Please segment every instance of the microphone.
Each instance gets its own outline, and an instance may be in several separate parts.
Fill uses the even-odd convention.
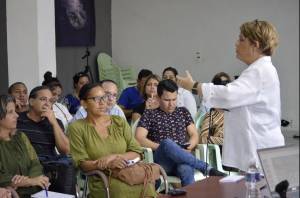
[[[287,180],[284,180],[282,181],[276,185],[275,190],[280,196],[280,198],[286,198],[286,194],[288,189],[289,183]]]
[[[208,133],[206,145],[206,160],[205,158],[206,166],[206,178],[209,173],[208,172],[208,156],[209,144],[210,138],[213,134],[211,133],[213,132],[212,128],[212,124],[213,120],[212,111],[216,110],[214,109],[216,108],[210,108],[209,113],[209,118],[208,129]]]
[[[216,110],[215,108],[211,108],[209,112],[209,121],[208,126],[209,124],[208,129],[208,131],[207,144],[209,140],[210,142],[210,138],[213,134],[211,133],[213,133],[212,126],[213,119],[212,112]]]
[[[88,50],[86,50],[86,54],[82,57],[80,58],[83,59],[84,59],[88,57],[89,55],[90,57],[90,51]]]

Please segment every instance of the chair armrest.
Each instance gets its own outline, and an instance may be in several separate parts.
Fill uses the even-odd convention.
[[[92,170],[94,171],[83,172],[83,173],[86,177],[84,191],[84,197],[86,197],[87,189],[87,184],[89,175],[90,176],[99,176],[102,180],[103,181],[106,192],[106,197],[108,198],[110,197],[109,188],[109,181],[107,177],[103,171],[99,170]]]
[[[152,149],[151,148],[141,147],[143,148],[144,160],[145,162],[152,163],[154,162],[153,153]]]
[[[169,184],[167,179],[167,175],[164,169],[159,164],[160,169],[160,173],[163,179],[165,186],[165,194],[168,194],[169,188]]]
[[[143,147],[141,148],[143,148],[144,160],[145,162],[150,163],[154,163],[153,152],[151,148]],[[160,173],[164,182],[165,192],[165,194],[167,194],[169,189],[169,184],[167,179],[168,177],[165,171],[162,166],[161,166],[158,164],[160,168]]]

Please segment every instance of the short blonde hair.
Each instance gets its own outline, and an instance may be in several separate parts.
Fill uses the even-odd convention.
[[[256,20],[248,22],[245,23],[241,25],[240,29],[241,33],[244,37],[248,38],[250,42],[255,43],[256,41],[259,43],[259,47],[263,54],[269,56],[271,56],[278,45],[279,37],[276,28],[270,23],[266,21],[260,21],[256,19]]]

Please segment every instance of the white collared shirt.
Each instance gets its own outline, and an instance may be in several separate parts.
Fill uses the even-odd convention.
[[[247,69],[243,71],[239,78],[230,83],[226,86],[220,85],[214,85],[211,83],[202,83],[203,101],[206,106],[229,109],[229,112],[225,112],[224,119],[224,141],[222,159],[222,163],[227,166],[234,167],[246,171],[254,159],[259,166],[259,161],[257,155],[257,149],[279,146],[284,145],[284,138],[281,132],[280,85],[277,72],[271,61],[271,57],[265,56],[260,58],[250,65]]]
[[[54,113],[56,118],[62,121],[64,127],[64,131],[66,132],[68,125],[72,120],[73,118],[71,114],[69,112],[67,108],[63,104],[56,102],[55,102],[52,107]]]
[[[192,93],[189,91],[181,87],[180,86],[178,90],[177,101],[177,106],[179,107],[183,107],[187,108],[187,109],[190,113],[191,114],[193,119],[195,118],[197,112],[197,108],[196,101]]]

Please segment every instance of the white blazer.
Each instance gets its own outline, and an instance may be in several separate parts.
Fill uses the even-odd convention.
[[[226,86],[220,85],[214,85],[211,83],[202,83],[203,101],[205,105],[217,108],[224,108],[230,111],[225,113],[224,118],[224,139],[222,159],[224,165],[238,168],[246,172],[251,162],[255,162],[259,166],[260,164],[257,155],[257,149],[279,146],[284,145],[284,138],[281,132],[280,84],[277,72],[271,61],[271,57],[265,56],[260,58],[250,65],[247,69],[243,71],[239,78],[230,83]]]

